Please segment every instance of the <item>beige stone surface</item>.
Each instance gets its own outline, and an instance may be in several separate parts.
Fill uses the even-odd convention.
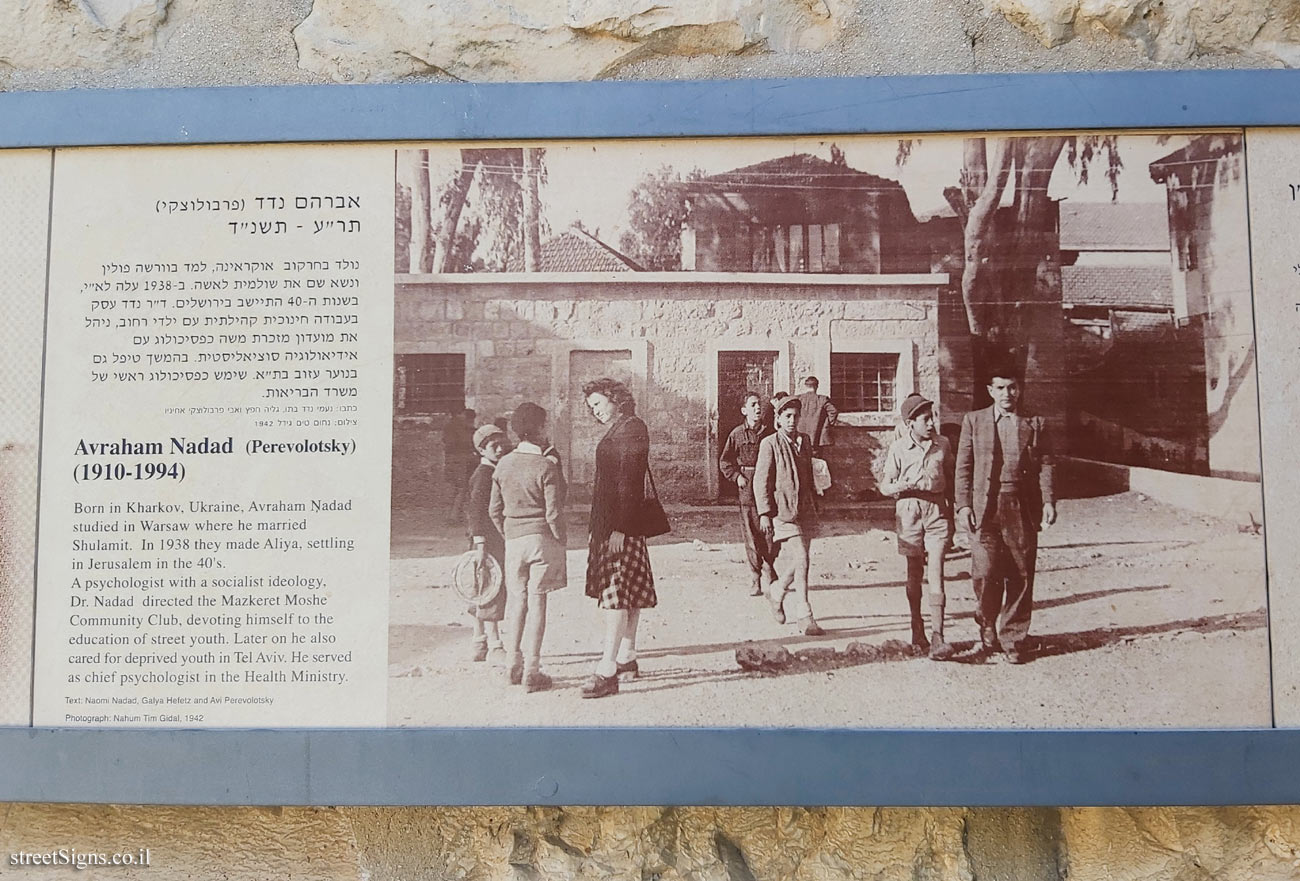
[[[1183,61],[1202,54],[1235,53],[1256,61],[1294,66],[1300,59],[1300,8],[1291,0],[1110,0],[989,0],[990,7],[1049,47],[1057,46],[1083,33],[1134,42],[1151,58],[1161,61]]]
[[[15,804],[0,806],[0,876],[128,880],[148,878],[240,880],[274,878],[386,881],[449,879],[488,881],[630,878],[640,881],[742,881],[749,879],[812,881],[912,879],[960,881],[995,878],[1001,881],[1177,881],[1183,879],[1274,881],[1296,877],[1300,863],[1300,807],[1167,808],[715,808],[709,807],[241,808]],[[135,852],[148,847],[149,868],[11,868],[8,853],[75,849],[82,854]]]
[[[13,67],[100,68],[118,65],[138,58],[152,48],[160,24],[165,20],[171,0],[85,0],[79,3],[62,3],[55,0],[33,0],[29,2],[9,2],[0,4],[0,64]]]
[[[460,0],[426,5],[397,0],[358,3],[351,0],[316,0],[310,15],[294,32],[302,67],[342,81],[390,80],[410,75],[442,71],[466,80],[586,80],[601,77],[646,53],[681,55],[736,53],[758,45],[775,52],[822,48],[835,37],[844,20],[836,0],[571,0],[565,5],[546,0]]]
[[[56,879],[74,877],[83,881],[124,881],[135,878],[170,879],[255,879],[286,878],[336,881],[364,878],[349,818],[334,808],[224,808],[14,804],[0,806],[0,877]],[[141,848],[149,849],[149,867],[91,866],[80,869],[68,865],[13,867],[11,854],[24,852],[40,854],[74,849],[81,854],[139,854]]]
[[[24,0],[0,4],[0,90],[247,85],[403,80],[616,78],[663,79],[1137,69],[1164,67],[1231,67],[1291,64],[1295,58],[1294,5],[1275,0],[1178,0],[1148,5],[1146,0],[832,0],[575,0],[566,4],[531,0],[449,0],[443,2],[323,0]]]
[[[150,868],[40,868],[27,871],[42,878],[125,879],[160,877],[183,879],[368,879],[372,881],[411,881],[415,879],[587,879],[628,878],[667,881],[727,881],[750,878],[829,881],[869,878],[973,879],[980,864],[967,854],[963,838],[966,809],[642,808],[199,808],[72,805],[13,805],[0,807],[0,846],[6,854],[76,848],[81,853],[150,850]]]
[[[291,29],[309,13],[312,0],[96,0],[92,3],[63,0],[18,0],[0,3],[0,90],[248,85],[317,82],[321,79],[299,68]]]
[[[727,881],[744,878],[831,879],[915,877],[971,879],[974,874],[962,846],[963,809],[886,810],[882,809],[718,808],[576,808],[345,809],[363,856],[360,861],[373,881],[419,878],[552,879],[655,878],[665,881]]]
[[[1300,876],[1300,810],[1295,807],[1226,807],[1222,808],[1190,808],[1062,809],[1061,818],[1070,881],[1112,881],[1117,878],[1169,881],[1177,879],[1214,879],[1218,881],[1272,881]]]

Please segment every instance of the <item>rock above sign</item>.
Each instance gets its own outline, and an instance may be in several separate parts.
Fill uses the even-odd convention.
[[[316,0],[309,16],[294,31],[302,67],[344,82],[385,81],[418,74],[445,73],[464,80],[589,80],[609,74],[623,64],[652,55],[729,54],[760,46],[778,52],[820,49],[835,39],[843,22],[842,0],[570,0],[565,4],[544,0],[440,0],[436,3],[418,3],[407,0]]]
[[[52,2],[0,2],[0,67],[61,68],[97,69],[127,63],[147,53],[154,46],[157,30],[167,17],[170,0],[82,0],[76,3]]]
[[[987,0],[988,6],[1050,48],[1080,36],[1091,35],[1133,40],[1153,59],[1161,61],[1186,60],[1198,55],[1238,53],[1257,61],[1271,61],[1293,66],[1300,62],[1300,19],[1293,0],[1072,0]]]

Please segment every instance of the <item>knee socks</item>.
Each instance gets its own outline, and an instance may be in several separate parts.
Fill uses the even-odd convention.
[[[911,625],[913,636],[924,635],[924,624],[921,614],[921,604],[924,576],[924,557],[907,556],[907,569],[906,592],[911,619]]]
[[[943,637],[944,629],[944,617],[945,603],[941,600],[939,601],[933,601],[930,603],[931,625],[931,629],[934,634],[941,638]]]

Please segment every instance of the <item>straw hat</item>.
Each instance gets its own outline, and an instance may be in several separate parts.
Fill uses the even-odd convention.
[[[458,595],[466,601],[479,606],[487,605],[499,594],[503,584],[503,572],[501,566],[491,554],[484,554],[482,566],[478,565],[477,554],[473,551],[468,551],[458,559],[452,573],[452,585]]]

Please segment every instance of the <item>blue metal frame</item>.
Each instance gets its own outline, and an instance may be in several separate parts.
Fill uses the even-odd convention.
[[[1177,805],[1294,803],[1300,800],[1300,777],[1294,771],[1300,731],[988,732],[586,728],[582,729],[437,729],[230,731],[19,730],[0,731],[0,794],[5,800],[176,804],[449,805],[459,804],[848,805]]]
[[[1264,70],[1016,75],[958,75],[858,78],[573,83],[321,86],[0,93],[0,147],[460,139],[516,139],[886,133],[1115,128],[1220,127],[1292,125],[1300,121],[1300,70]]]
[[[749,729],[432,729],[225,731],[11,729],[0,729],[0,800],[185,804],[546,804],[1088,805],[1300,803],[1300,731],[909,731]],[[342,86],[0,93],[0,147],[465,139],[518,139],[1241,127],[1300,124],[1300,71],[1257,71],[1004,75],[672,82]]]

